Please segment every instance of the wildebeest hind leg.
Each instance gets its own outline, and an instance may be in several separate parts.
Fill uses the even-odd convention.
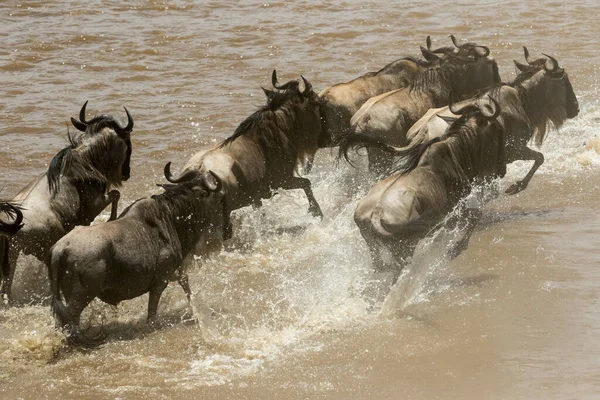
[[[147,323],[152,326],[155,326],[156,322],[156,317],[158,306],[162,293],[166,287],[169,281],[163,280],[158,280],[150,289],[149,294]]]
[[[70,345],[88,347],[97,347],[103,342],[104,338],[99,337],[89,337],[82,333],[80,329],[80,318],[83,311],[96,296],[95,293],[91,293],[88,289],[84,287],[78,279],[74,279],[74,284],[67,302],[67,313],[71,316],[72,326],[68,326],[69,333],[67,340]]]
[[[311,183],[309,179],[305,178],[297,177],[293,177],[286,181],[282,186],[283,189],[303,189],[307,197],[309,204],[309,212],[314,216],[318,217],[323,218],[323,214],[319,205],[316,200],[312,191]]]

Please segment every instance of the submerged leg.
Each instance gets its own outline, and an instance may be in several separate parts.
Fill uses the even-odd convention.
[[[292,177],[283,183],[281,187],[284,189],[303,189],[307,197],[309,204],[309,212],[314,216],[318,217],[323,218],[323,214],[319,205],[316,200],[312,191],[311,184],[310,180],[306,178],[296,177]]]
[[[465,220],[465,232],[463,237],[450,249],[449,254],[452,259],[458,257],[463,251],[467,249],[469,241],[478,223],[481,218],[482,214],[481,210],[473,208],[470,208],[465,210],[462,214],[462,216]]]
[[[534,160],[534,164],[530,170],[527,174],[522,180],[517,182],[509,187],[505,192],[510,195],[513,195],[518,193],[526,188],[529,182],[537,170],[544,162],[544,157],[542,153],[533,150],[525,146],[522,151],[514,160]]]
[[[147,324],[154,326],[156,323],[156,317],[159,301],[163,291],[167,287],[168,281],[164,280],[160,280],[151,287],[149,292],[148,309]]]

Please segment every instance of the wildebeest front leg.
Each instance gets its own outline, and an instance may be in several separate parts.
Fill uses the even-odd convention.
[[[111,205],[111,212],[110,216],[109,221],[115,220],[117,218],[118,204],[120,197],[120,192],[116,190],[111,190],[107,195],[107,200]]]
[[[306,178],[297,177],[293,177],[286,181],[282,186],[283,189],[303,189],[307,197],[309,204],[309,212],[314,216],[318,217],[323,218],[323,214],[313,194],[310,180]]]
[[[537,170],[544,162],[544,157],[542,153],[533,150],[527,147],[525,147],[519,155],[514,159],[519,160],[534,160],[534,164],[523,180],[517,182],[509,187],[505,192],[510,195],[513,195],[518,193],[526,188],[529,182]]]

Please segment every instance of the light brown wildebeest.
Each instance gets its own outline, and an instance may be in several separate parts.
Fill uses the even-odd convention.
[[[70,146],[62,150],[53,158],[47,171],[21,190],[11,201],[22,207],[24,225],[19,232],[10,239],[2,238],[9,249],[9,265],[3,272],[1,294],[10,300],[11,285],[19,252],[32,255],[45,262],[50,247],[59,239],[78,225],[89,225],[103,209],[112,203],[111,220],[117,217],[117,206],[120,194],[117,190],[109,190],[113,187],[118,186],[130,177],[130,159],[132,150],[130,136],[134,123],[130,113],[125,109],[128,119],[128,124],[124,128],[112,116],[104,115],[98,116],[89,121],[85,119],[86,101],[80,112],[80,120],[71,119],[75,127],[81,132],[74,135],[69,134]]]
[[[212,149],[202,151],[192,156],[183,169],[180,179],[184,179],[189,174],[211,170],[223,181],[226,205],[229,211],[249,205],[260,206],[261,199],[272,198],[274,189],[303,189],[309,201],[309,211],[312,215],[322,217],[322,212],[313,194],[310,180],[294,175],[298,162],[302,162],[306,155],[312,155],[318,147],[318,138],[321,132],[320,100],[309,82],[302,76],[302,89],[299,81],[291,81],[280,85],[277,80],[276,71],[272,71],[272,82],[275,90],[263,89],[267,97],[267,104],[251,115],[240,124],[233,135]],[[226,239],[231,238],[231,227],[222,235]]]
[[[523,64],[515,61],[516,66],[521,72],[513,82],[492,88],[485,96],[490,95],[498,101],[502,110],[498,120],[505,131],[507,163],[519,160],[534,160],[534,165],[523,179],[512,185],[505,191],[509,194],[515,194],[525,189],[535,172],[544,161],[543,154],[528,147],[528,143],[533,139],[539,148],[542,144],[549,126],[560,127],[565,121],[578,115],[579,105],[567,74],[553,57],[530,60],[528,50],[524,47],[525,58],[528,64]],[[351,140],[346,140],[341,150],[346,153],[350,147],[376,147],[398,158],[409,153],[411,149],[442,135],[454,118],[448,107],[429,110],[407,133],[408,145],[401,148],[389,146],[384,142],[365,135],[354,135]]]
[[[454,208],[471,189],[474,184],[491,178],[504,176],[506,170],[503,131],[496,119],[501,112],[497,102],[480,99],[469,103],[453,111],[461,115],[442,135],[414,148],[396,172],[372,186],[366,196],[361,199],[355,211],[354,218],[371,252],[374,268],[378,270],[392,269],[396,281],[407,259],[411,256],[417,243]],[[466,210],[464,216],[468,219],[466,236],[452,251],[455,255],[463,249],[474,226],[479,214],[477,210]],[[347,158],[347,154],[340,148],[340,154]]]
[[[409,86],[417,75],[425,70],[439,65],[440,60],[446,55],[459,52],[468,53],[473,50],[469,44],[458,46],[455,41],[455,37],[451,35],[456,47],[442,47],[432,50],[430,36],[427,37],[427,48],[419,48],[425,60],[418,59],[411,57],[405,57],[394,61],[376,72],[370,72],[350,81],[336,84],[325,89],[320,92],[323,127],[322,133],[319,137],[319,148],[335,146],[340,136],[351,132],[351,118],[367,100],[375,96],[394,90]],[[303,172],[309,173],[312,166],[313,158],[309,157]]]
[[[497,65],[488,48],[466,42],[458,53],[449,53],[440,60],[440,65],[421,72],[408,87],[395,90],[371,98],[353,115],[351,122],[353,133],[341,137],[337,144],[348,147],[348,143],[356,140],[355,134],[368,136],[393,146],[404,146],[408,144],[406,134],[410,127],[422,117],[429,109],[448,105],[453,99],[460,100],[466,99],[499,83],[500,79]],[[377,148],[368,148],[369,167],[375,173],[382,174],[389,168],[392,161],[389,155]]]
[[[184,290],[191,306],[191,293],[185,266],[193,260],[194,250],[201,237],[224,225],[222,183],[218,177],[209,171],[201,174],[197,171],[174,184],[162,185],[165,191],[161,194],[138,200],[128,207],[116,220],[90,226],[78,226],[54,245],[50,252],[49,272],[52,295],[52,308],[62,327],[69,330],[68,340],[72,344],[93,346],[102,342],[101,338],[91,338],[80,332],[79,325],[81,312],[96,297],[107,303],[114,305],[149,292],[148,309],[148,323],[154,324],[160,296],[171,279],[177,279]],[[165,166],[165,176],[171,183],[170,163]],[[66,300],[66,307],[61,298],[61,291]]]

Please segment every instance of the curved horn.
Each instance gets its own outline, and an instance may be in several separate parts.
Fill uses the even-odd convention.
[[[431,37],[428,35],[426,39],[426,47],[428,50],[432,50],[431,49],[432,44]]]
[[[87,125],[87,122],[85,118],[86,112],[86,107],[88,103],[89,100],[86,100],[86,101],[83,105],[80,111],[79,118],[79,119],[82,123]]]
[[[274,68],[272,75],[272,86],[279,90],[286,90],[294,88],[298,88],[300,82],[296,81],[290,81],[284,84],[279,84],[277,77],[276,71]]]
[[[71,121],[74,127],[78,130],[82,132],[85,132],[87,128],[87,124],[85,124],[79,121],[72,117],[71,116]]]
[[[489,56],[490,52],[490,49],[486,46],[475,46],[475,51],[479,57],[485,57]]]
[[[219,191],[221,186],[222,186],[222,182],[218,176],[213,172],[209,169],[208,172],[204,173],[202,177],[202,180],[206,187],[212,192]],[[209,175],[210,177],[212,179],[209,179]]]
[[[312,91],[312,84],[302,75],[301,74],[301,78],[304,83],[304,89],[301,93],[306,96],[308,94]]]
[[[121,127],[122,133],[127,133],[131,132],[134,126],[134,122],[132,117],[126,107],[124,107],[128,119],[128,123],[126,127],[122,128]]]
[[[489,97],[489,98],[491,102],[480,108],[481,112],[481,113],[485,118],[489,120],[493,120],[497,118],[500,114],[501,110],[500,105],[497,100],[490,96]]]
[[[553,62],[553,67],[552,69],[548,69],[546,62],[544,65],[545,70],[550,73],[553,73],[560,72],[561,69],[560,68],[557,60],[553,57],[544,53],[541,53]]]
[[[166,179],[171,183],[179,183],[191,180],[192,179],[198,174],[198,170],[189,170],[177,178],[173,177],[170,170],[171,162],[169,162],[165,165],[164,170],[164,174]]]
[[[451,34],[449,37],[450,37],[452,42],[456,48],[460,48],[461,47],[457,42],[455,36]]]
[[[526,46],[523,46],[524,55],[526,62],[530,65],[534,64],[532,63],[534,62],[529,59],[530,55],[530,54]]]
[[[79,121],[71,117],[71,121],[74,127],[80,131],[85,132],[87,128],[88,124],[85,118],[86,112],[86,107],[88,103],[88,100],[86,100],[81,109],[79,115]]]

